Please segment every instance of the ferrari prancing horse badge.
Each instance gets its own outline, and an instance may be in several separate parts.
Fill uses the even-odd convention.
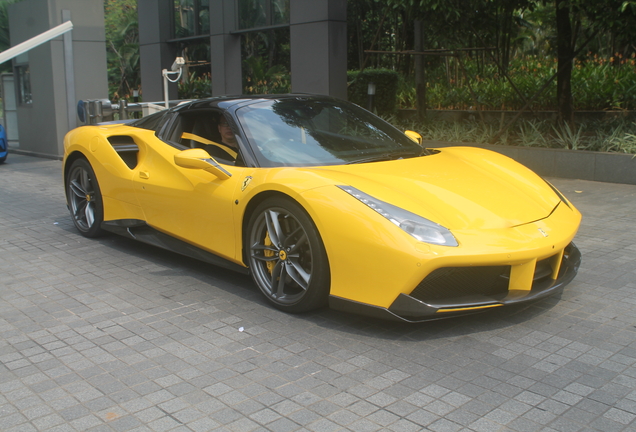
[[[243,181],[241,189],[242,193],[245,190],[250,183],[252,179],[252,177],[251,176],[247,176]]]

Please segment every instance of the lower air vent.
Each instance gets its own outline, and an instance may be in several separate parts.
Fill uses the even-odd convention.
[[[510,272],[510,266],[482,266],[478,267],[457,267],[441,268],[434,271],[423,280],[409,296],[425,302],[473,296],[490,296],[505,295],[508,291]]]
[[[553,259],[548,257],[548,259],[542,260],[537,262],[533,279],[533,283],[535,284],[551,278],[553,272],[550,261]]]

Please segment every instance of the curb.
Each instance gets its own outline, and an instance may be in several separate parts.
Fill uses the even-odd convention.
[[[505,155],[521,163],[542,176],[587,180],[603,182],[629,184],[636,185],[636,155],[629,154],[574,150],[496,145],[473,143],[432,141],[426,140],[423,143],[425,147],[439,147],[464,146],[477,147],[494,151]]]
[[[10,147],[8,150],[9,153],[27,156],[37,157],[46,159],[57,160],[61,161],[64,158],[61,156],[48,154],[13,148]]]

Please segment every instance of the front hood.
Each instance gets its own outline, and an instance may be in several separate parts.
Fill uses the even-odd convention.
[[[495,152],[469,147],[444,148],[437,154],[410,159],[313,169],[330,178],[336,184],[352,186],[379,199],[400,207],[438,223],[450,229],[488,229],[505,228],[524,224],[546,218],[561,200],[545,181],[524,166]]]

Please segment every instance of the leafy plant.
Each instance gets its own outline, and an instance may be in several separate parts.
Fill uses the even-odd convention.
[[[516,144],[529,147],[549,147],[549,141],[544,133],[541,131],[542,123],[535,120],[524,122],[520,122],[518,126],[518,139]]]
[[[192,72],[185,80],[180,80],[178,84],[178,91],[180,99],[197,99],[211,96],[211,79],[210,72],[201,76],[197,76],[196,72]]]
[[[596,135],[598,140],[600,137],[601,142],[604,142],[603,151],[617,152],[622,153],[636,154],[636,123],[631,123],[629,126],[624,125],[614,128],[608,136],[603,137]]]
[[[519,121],[515,127],[511,128],[498,139],[497,144],[553,148],[568,148],[574,150],[592,150],[606,152],[615,152],[636,154],[636,123],[623,118],[611,118],[601,121],[583,122],[574,127],[566,126],[559,128],[555,126],[553,121],[543,120]],[[385,118],[401,130],[414,130],[421,134],[424,140],[488,144],[499,130],[500,126],[499,122],[487,122],[483,123],[477,120],[451,121],[429,121],[425,122],[409,121],[401,121],[395,116],[390,116]]]
[[[134,90],[138,90],[141,85],[137,4],[137,0],[107,0],[104,5],[105,11],[105,24],[107,44],[107,59],[109,90],[109,96],[112,101],[122,98],[130,99]]]
[[[537,56],[525,56],[512,59],[508,69],[508,75],[519,92],[515,91],[512,84],[501,76],[494,64],[480,64],[478,59],[468,59],[464,61],[476,101],[471,93],[465,77],[447,78],[442,65],[435,70],[428,71],[427,106],[434,109],[458,109],[517,110],[524,107],[529,98],[533,96],[556,71],[556,59]],[[576,61],[572,76],[572,81],[575,110],[636,109],[636,55],[626,59],[617,53],[609,58],[589,55],[586,59]],[[414,83],[401,79],[398,89],[397,103],[400,108],[415,108],[416,101]],[[554,82],[528,107],[533,110],[556,110],[556,85]]]
[[[8,5],[19,1],[21,0],[2,0],[0,3],[0,52],[4,51],[11,47],[9,29]],[[8,73],[12,72],[12,62],[6,62],[0,65],[0,73]]]
[[[399,78],[397,72],[387,69],[377,69],[369,68],[362,71],[350,71],[347,73],[348,89],[348,99],[353,102],[361,106],[366,106],[368,99],[368,87],[369,83],[374,83],[376,89],[374,105],[378,113],[387,115],[396,111],[396,100]]]
[[[288,73],[285,67],[281,65],[276,65],[268,67],[266,59],[257,56],[253,56],[244,60],[244,69],[246,73],[244,89],[244,94],[270,94],[289,93],[291,86],[291,81]]]
[[[565,148],[575,150],[579,150],[586,149],[587,147],[584,142],[582,132],[582,127],[575,128],[566,123],[558,127],[553,125],[555,136],[554,140],[560,148]]]

